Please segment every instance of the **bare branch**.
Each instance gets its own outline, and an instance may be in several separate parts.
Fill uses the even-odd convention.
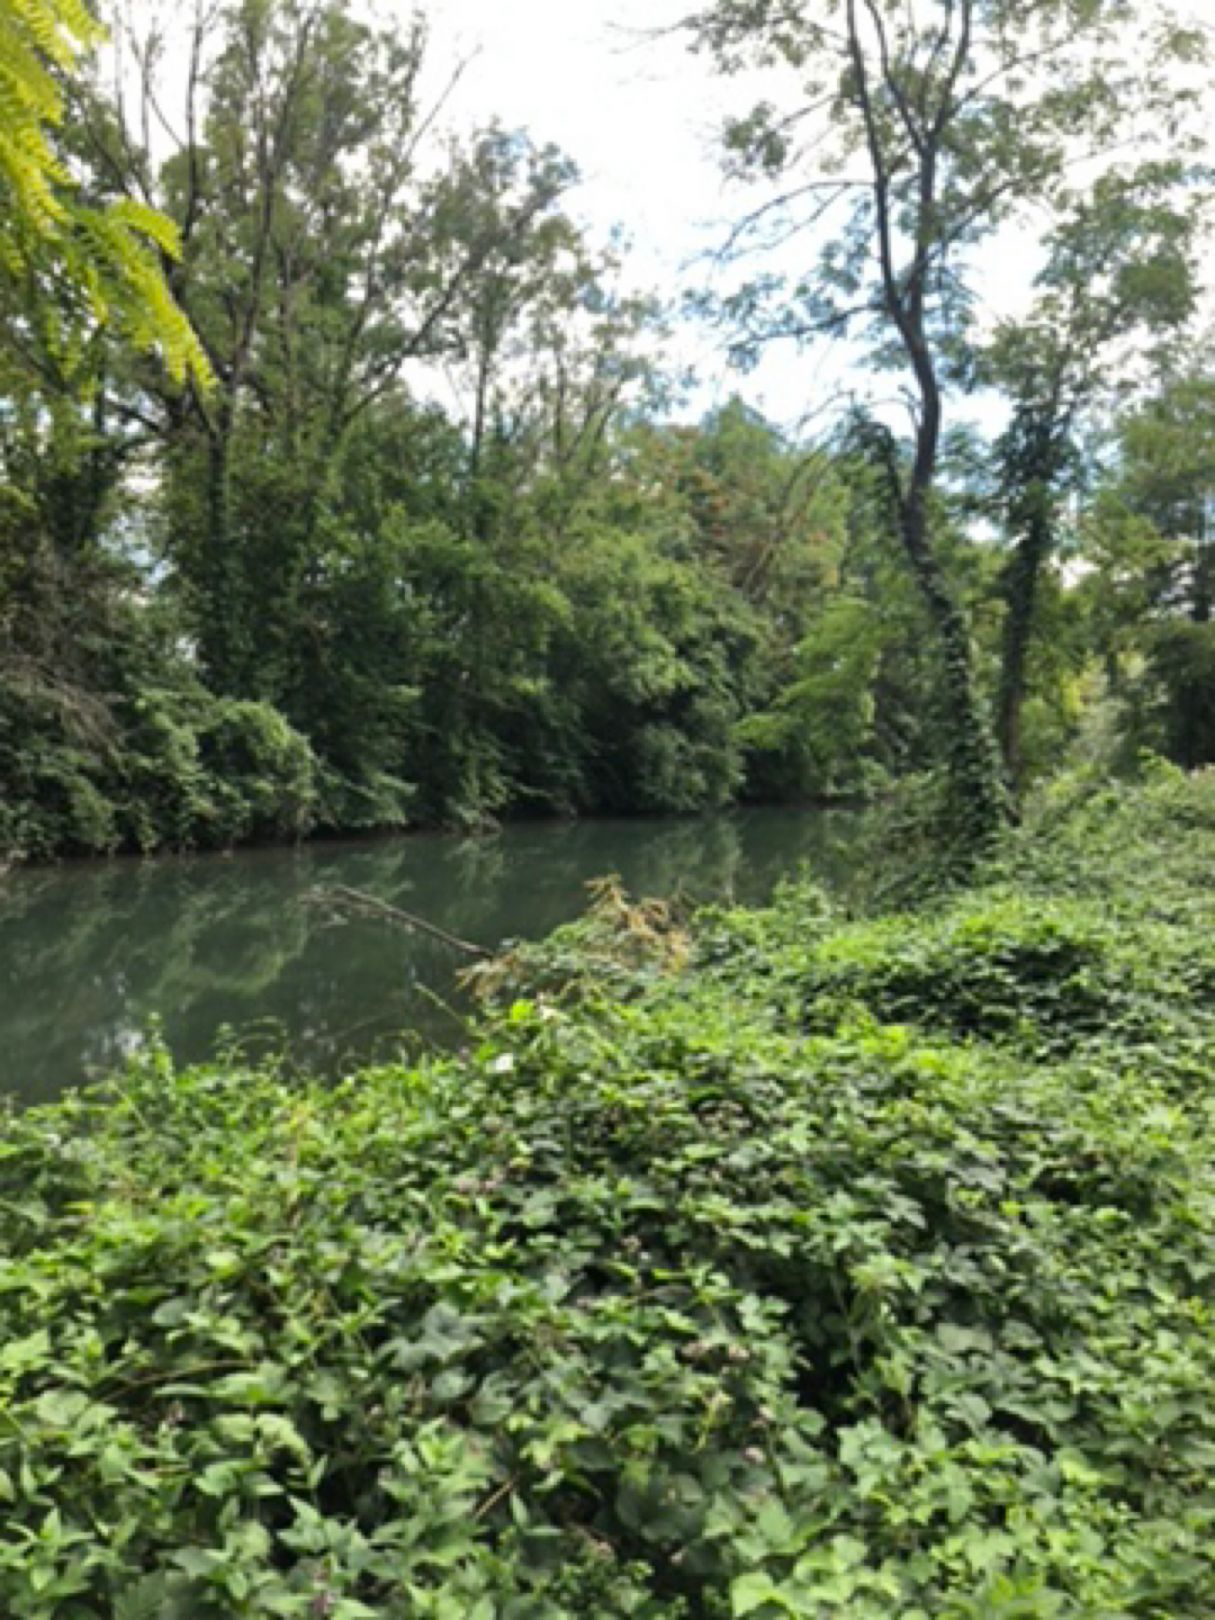
[[[815,219],[832,206],[845,191],[856,189],[867,189],[871,183],[868,179],[820,179],[807,182],[766,201],[735,224],[723,245],[714,251],[714,258],[723,263],[733,256],[740,243],[773,214],[781,212],[807,196],[823,192],[827,193],[827,199],[821,210],[816,212]]]

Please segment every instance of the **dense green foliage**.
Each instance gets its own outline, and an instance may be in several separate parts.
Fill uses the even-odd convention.
[[[774,339],[855,330],[880,371],[898,351],[920,397],[912,437],[869,414],[813,444],[732,401],[691,425],[680,381],[661,364],[669,319],[577,221],[574,166],[551,146],[491,122],[450,138],[430,103],[425,21],[381,28],[344,0],[231,0],[159,15],[115,7],[104,63],[85,66],[94,28],[77,0],[3,0],[0,89],[24,119],[0,148],[0,263],[0,853],[16,857],[189,847],[426,823],[476,827],[511,813],[686,812],[735,802],[870,793],[905,775],[937,771],[954,828],[988,834],[1008,802],[996,775],[998,737],[1015,791],[1081,752],[1129,766],[1146,747],[1193,766],[1211,760],[1211,378],[1198,295],[1204,192],[1187,133],[1188,79],[1169,84],[1171,152],[1077,181],[1067,141],[1106,141],[1157,104],[1163,71],[1201,55],[1196,35],[1163,27],[1153,56],[1130,49],[1145,23],[1108,6],[1039,8],[1035,24],[1051,73],[1025,78],[1005,5],[837,6],[859,60],[840,76],[841,36],[813,12],[717,1],[699,19],[699,40],[726,70],[756,56],[793,71],[790,97],[730,127],[731,165],[803,202],[819,193],[784,123],[822,77],[840,153],[869,164],[875,184],[841,188],[842,215],[814,274],[749,280],[724,309],[742,352]],[[975,320],[973,247],[1021,213],[1027,195],[1050,216],[1034,304],[1022,319]],[[1003,398],[1008,420],[984,441],[950,435],[976,382]],[[750,223],[790,224],[771,196]],[[870,276],[882,243],[894,271]]]
[[[1198,300],[1196,195],[1207,147],[1206,121],[1186,71],[1204,58],[1205,36],[1166,4],[1000,0],[834,0],[792,5],[761,0],[705,0],[684,26],[721,74],[764,69],[762,98],[725,130],[728,170],[753,182],[760,198],[731,238],[754,253],[777,247],[776,259],[715,300],[735,326],[743,353],[779,339],[805,345],[848,333],[868,346],[875,369],[901,371],[911,430],[893,426],[888,408],[867,410],[865,427],[886,487],[890,521],[916,585],[938,664],[938,697],[949,719],[940,750],[952,828],[978,848],[999,826],[1024,778],[1021,726],[1040,578],[1055,544],[1058,508],[1068,487],[1077,419],[1103,392],[1103,371],[1114,354],[1128,367],[1130,337],[1159,322],[1175,337],[1193,314]],[[995,736],[976,659],[972,607],[947,561],[947,531],[936,508],[946,469],[947,434],[964,393],[984,370],[1005,396],[1013,419],[992,449],[1002,524],[1013,551],[1004,577],[1004,628]],[[991,272],[975,249],[1011,223],[1048,242],[1036,274],[1037,304],[1026,316],[984,307],[980,285]],[[1167,117],[1168,162],[1130,163],[1147,127]],[[1079,164],[1090,172],[1078,194],[1069,177]]]
[[[1215,1606],[1212,1106],[1215,781],[1160,771],[1148,786],[1115,794],[1088,780],[1056,789],[974,889],[897,918],[843,919],[802,885],[765,912],[708,912],[687,922],[606,891],[588,921],[496,969],[500,1002],[474,1051],[413,1070],[371,1070],[330,1092],[235,1067],[180,1073],[153,1054],[99,1094],[10,1121],[0,1146],[1,1607],[16,1620],[264,1615],[515,1617],[1049,1617],[1200,1619]]]
[[[760,65],[788,91],[729,125],[729,167],[768,189],[732,242],[819,240],[817,264],[749,279],[714,303],[745,358],[770,341],[852,334],[858,366],[902,372],[911,432],[878,405],[812,445],[734,400],[692,425],[662,355],[669,320],[577,222],[574,167],[558,150],[491,122],[451,138],[429,93],[424,19],[379,25],[348,0],[216,0],[162,26],[158,8],[117,8],[102,75],[92,6],[77,0],[0,1],[0,857],[184,848],[540,812],[691,812],[751,799],[868,794],[907,779],[847,912],[795,882],[764,912],[632,904],[608,882],[584,922],[478,970],[486,1006],[469,1051],[360,1073],[334,1088],[236,1059],[182,1072],[156,1047],[100,1090],[4,1120],[0,1132],[0,1613],[12,1620],[228,1620],[256,1616],[462,1620],[827,1620],[1202,1620],[1215,1611],[1215,1186],[1213,1168],[1215,778],[1178,771],[1215,763],[1215,396],[1202,299],[1204,148],[1188,138],[1204,39],[1160,6],[994,0],[707,0],[685,26],[722,73]],[[1028,218],[1043,246],[1027,311],[979,318],[975,247]],[[952,432],[976,386],[1006,408],[996,432]],[[1071,764],[1014,834],[1004,825],[1030,785]]]
[[[803,701],[821,620],[828,643],[837,635],[839,592],[861,613],[875,533],[849,546],[850,469],[788,440],[737,403],[695,429],[668,426],[657,309],[623,289],[616,257],[589,245],[566,209],[574,170],[557,152],[490,125],[434,156],[425,143],[433,111],[421,98],[425,29],[381,30],[357,20],[343,3],[229,4],[180,24],[192,64],[181,144],[155,156],[141,148],[139,119],[98,85],[73,87],[71,156],[101,194],[152,196],[176,229],[172,289],[204,348],[214,385],[185,387],[103,332],[64,352],[56,288],[26,288],[27,321],[5,353],[0,443],[0,850],[21,855],[221,845],[245,839],[441,822],[475,825],[512,811],[694,810],[753,793],[821,794],[856,788],[884,752],[872,722],[874,655],[849,665],[820,713]],[[163,53],[132,13],[114,39],[117,72],[152,106]]]
[[[51,132],[65,120],[64,80],[104,34],[86,0],[0,0],[0,211],[4,219],[0,253],[0,312],[6,332],[0,346],[0,377],[7,371],[12,348],[21,346],[20,328],[32,319],[60,361],[71,365],[100,329],[113,328],[141,349],[156,349],[177,381],[206,386],[210,374],[199,341],[166,284],[161,260],[176,258],[180,242],[171,221],[134,197],[121,197],[100,208],[91,200],[53,142]]]

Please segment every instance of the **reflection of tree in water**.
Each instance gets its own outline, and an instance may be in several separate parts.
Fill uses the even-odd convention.
[[[123,862],[11,875],[0,891],[0,1049],[4,1083],[25,1094],[51,1092],[87,1073],[113,1068],[134,1045],[151,1017],[162,1018],[168,1035],[189,1034],[199,1008],[212,1001],[231,1012],[256,1008],[307,940],[308,922],[292,907],[284,907],[269,886],[251,881],[238,864],[219,859],[162,863]]]
[[[420,1039],[450,1042],[460,1035],[454,973],[461,964],[442,944],[367,920],[335,922],[302,902],[311,888],[339,883],[368,891],[481,944],[546,933],[580,911],[589,880],[614,872],[635,895],[685,894],[695,900],[762,901],[779,878],[805,861],[831,881],[845,871],[856,818],[794,811],[760,811],[678,822],[616,821],[520,824],[475,841],[431,836],[156,862],[118,862],[10,875],[0,886],[0,1085],[35,1098],[120,1063],[152,1018],[160,1020],[170,1047],[185,1060],[208,1056],[225,1025],[259,1051],[279,1044],[299,1064],[331,1071],[350,1059],[391,1055]]]

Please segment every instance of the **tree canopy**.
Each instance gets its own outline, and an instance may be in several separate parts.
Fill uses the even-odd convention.
[[[98,26],[76,6],[5,0],[5,124],[0,441],[0,846],[24,854],[191,845],[425,823],[477,826],[520,812],[691,811],[751,800],[863,795],[913,775],[941,787],[944,825],[979,847],[1035,778],[1085,747],[1126,765],[1146,746],[1206,758],[1208,568],[1202,279],[1206,183],[1189,103],[1200,41],[1154,8],[850,0],[824,7],[718,0],[691,23],[694,41],[725,74],[760,63],[772,95],[727,128],[727,168],[756,191],[732,238],[740,253],[783,233],[788,277],[743,255],[733,294],[714,309],[740,356],[771,340],[847,336],[861,406],[816,432],[781,429],[738,398],[699,413],[668,357],[674,301],[636,288],[622,243],[597,238],[579,218],[577,166],[538,131],[448,126],[422,15],[388,29],[343,0],[240,0],[114,12],[100,72]],[[989,312],[976,299],[982,257],[1033,210],[1037,237],[1023,308]],[[868,377],[896,383],[911,423],[865,399]],[[998,408],[968,428],[976,395]],[[808,369],[808,417],[824,404]]]
[[[932,627],[951,735],[948,758],[956,820],[981,843],[1002,817],[1002,798],[966,610],[945,565],[935,504],[949,404],[975,367],[974,250],[1032,207],[1048,214],[1068,207],[1070,173],[1138,134],[1153,115],[1167,117],[1178,150],[1185,150],[1178,83],[1168,69],[1200,59],[1204,36],[1152,7],[1130,13],[1117,3],[1009,5],[1005,0],[840,0],[825,6],[716,0],[690,22],[694,40],[727,75],[752,64],[785,72],[787,96],[764,101],[728,126],[725,146],[732,171],[768,183],[769,194],[735,231],[734,245],[745,248],[775,218],[785,241],[808,232],[823,243],[815,267],[746,282],[727,302],[725,314],[741,324],[742,346],[857,331],[874,346],[876,363],[901,371],[912,416],[911,441],[900,444],[884,420],[871,419],[867,436],[888,484],[892,514]],[[1012,592],[1001,727],[1006,755],[1013,755],[1021,676],[1021,596]],[[1152,295],[1143,266],[1128,267],[1106,301],[1104,320],[1116,323],[1126,301]],[[1071,231],[1071,284],[1078,287],[1077,256],[1103,260],[1100,231],[1082,217]],[[1134,228],[1104,197],[1106,231],[1133,240]],[[1090,330],[1076,336],[1094,363],[1100,339]],[[1068,277],[1062,247],[1048,276]],[[1181,163],[1169,172],[1181,184]]]

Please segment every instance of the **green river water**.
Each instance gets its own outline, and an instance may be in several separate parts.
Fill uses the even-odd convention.
[[[591,879],[617,873],[632,893],[762,902],[779,878],[806,863],[829,884],[845,875],[858,818],[850,812],[760,809],[689,821],[613,820],[519,824],[477,840],[438,835],[149,861],[123,860],[11,872],[0,880],[0,1091],[32,1103],[118,1067],[157,1023],[174,1055],[185,1061],[204,1059],[233,1034],[245,1050],[282,1053],[294,1065],[332,1075],[347,1065],[416,1050],[419,1042],[459,1042],[462,1032],[456,974],[465,962],[444,945],[376,920],[335,921],[305,900],[316,887],[345,884],[394,903],[469,941],[492,947],[509,938],[538,938],[581,911]]]

